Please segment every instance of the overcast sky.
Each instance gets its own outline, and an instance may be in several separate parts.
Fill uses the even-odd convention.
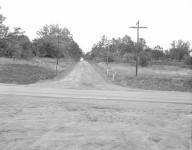
[[[31,40],[37,37],[36,32],[45,25],[54,24],[58,24],[62,27],[67,27],[73,35],[74,39],[85,52],[90,51],[93,44],[98,42],[101,36],[105,35],[109,38],[123,37],[127,33],[136,42],[136,29],[130,29],[129,26],[135,26],[139,18],[140,21],[140,25],[149,27],[146,29],[140,29],[140,37],[144,38],[149,46],[152,47],[159,45],[166,49],[170,48],[170,43],[174,40],[182,39],[185,41],[189,41],[192,45],[192,0],[0,0],[0,4],[1,8],[0,13],[4,15],[7,19],[4,23],[10,27],[20,27],[24,30]]]

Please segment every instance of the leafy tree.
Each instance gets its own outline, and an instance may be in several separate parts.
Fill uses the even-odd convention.
[[[192,56],[185,56],[184,59],[184,64],[187,65],[192,65]]]
[[[175,41],[174,40],[171,44],[172,48],[169,50],[170,54],[170,56],[172,59],[179,60],[181,61],[184,57],[185,55],[189,56],[190,46],[190,45],[189,41],[185,42],[182,40],[178,40],[177,42]]]
[[[60,57],[69,56],[69,55],[73,57],[80,58],[82,54],[82,50],[80,49],[78,44],[73,40],[73,37],[69,30],[66,28],[60,28],[59,25],[55,25],[54,24],[50,25],[47,25],[45,26],[36,33],[39,35],[39,38],[34,40],[33,42],[34,44],[34,53],[39,56],[44,57]]]
[[[155,46],[151,52],[152,59],[157,60],[161,59],[165,57],[165,55],[163,51],[163,48],[161,46],[157,45],[158,46]]]
[[[144,67],[144,66],[148,66],[148,65],[150,58],[150,57],[147,52],[143,51],[142,50],[139,54],[139,64]]]
[[[164,51],[162,47],[158,45],[153,48],[147,47],[145,39],[141,38],[139,40],[139,45],[137,45],[137,43],[132,41],[130,37],[126,35],[122,38],[112,38],[110,41],[106,36],[102,36],[100,40],[95,44],[93,46],[91,50],[87,55],[91,59],[95,59],[99,58],[100,61],[106,61],[107,56],[108,52],[108,47],[109,49],[109,56],[115,60],[116,60],[116,58],[125,60],[127,62],[131,62],[135,61],[135,57],[134,57],[137,51],[137,49],[140,57],[140,64],[146,66],[150,60],[151,61],[152,59],[156,60],[160,60],[166,58],[170,58],[178,60],[180,60],[184,59],[184,56],[189,56],[190,48],[189,50],[190,45],[189,41],[185,42],[181,40],[175,41],[172,42],[172,47],[170,50],[166,50]],[[106,43],[110,43],[111,44],[106,44]]]
[[[84,56],[84,59],[87,60],[92,60],[93,58],[91,52],[87,52]]]
[[[79,46],[75,41],[74,41],[70,42],[69,52],[71,57],[72,56],[75,58],[80,58],[82,55],[83,54],[82,51]]]
[[[57,52],[60,52],[56,49],[58,48],[56,47],[50,42],[44,39],[35,39],[33,42],[34,49],[33,51],[34,55],[41,57],[55,57],[57,56]]]
[[[132,53],[134,49],[134,42],[132,41],[130,36],[126,35],[125,35],[120,42],[122,42],[118,45],[120,46],[118,47],[120,51],[121,56],[122,56],[126,53]]]
[[[103,59],[107,57],[108,49],[110,45],[109,44],[110,42],[106,36],[105,35],[101,37],[100,41],[93,45],[91,52],[91,57],[94,58]]]
[[[108,58],[112,61],[114,61],[114,58],[117,57],[121,58],[127,53],[135,52],[134,51],[134,47],[135,47],[134,43],[128,35],[126,35],[122,38],[116,38],[118,39],[112,38],[114,39],[110,40],[105,36],[102,36],[100,40],[100,41],[93,45],[91,52],[92,58],[98,58],[102,60],[102,61],[106,61],[108,55]],[[108,53],[109,50],[109,55]]]
[[[31,43],[29,39],[25,34],[24,36],[24,31],[20,28],[14,28],[14,31],[12,32],[9,31],[7,35],[2,38],[0,44],[1,44],[0,55],[2,57],[8,57],[21,58],[26,59],[32,56]]]
[[[31,43],[28,37],[25,35],[23,34],[25,33],[21,28],[17,27],[14,28],[13,32],[10,31],[8,27],[7,27],[2,23],[4,22],[6,18],[1,14],[0,15],[0,57],[8,57],[23,58],[25,59],[32,56]]]
[[[8,35],[9,28],[4,25],[3,22],[4,22],[6,18],[1,14],[0,15],[0,38],[2,38],[6,37],[7,33]],[[1,10],[1,6],[0,8]]]
[[[147,48],[145,39],[141,38],[139,38],[139,51],[142,51],[146,49]]]
[[[33,56],[32,55],[31,43],[29,39],[26,35],[24,35],[25,32],[20,28],[19,27],[15,27],[13,32],[9,32],[7,36],[7,40],[8,46],[7,50],[9,51],[9,56],[7,57],[12,57],[26,59]]]
[[[123,57],[124,61],[127,62],[132,62],[136,60],[136,55],[133,53],[125,53]]]
[[[165,58],[170,58],[170,51],[168,49],[164,51],[165,55]]]

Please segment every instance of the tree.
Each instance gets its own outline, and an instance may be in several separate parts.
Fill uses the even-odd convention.
[[[177,41],[173,41],[171,44],[172,48],[168,51],[170,52],[170,57],[173,59],[181,61],[184,57],[185,55],[188,56],[189,56],[190,48],[190,43],[189,41],[185,42],[183,40],[179,40]]]
[[[92,60],[93,59],[91,53],[92,52],[88,52],[84,55],[84,59],[87,60]]]
[[[54,35],[59,34],[59,36],[68,40],[72,40],[73,36],[72,35],[68,29],[64,27],[65,28],[60,28],[58,24],[50,24],[52,25],[48,25],[44,26],[41,30],[40,28],[40,31],[37,31],[37,33],[39,36],[40,37],[47,37],[56,36]]]
[[[44,39],[34,39],[33,43],[34,49],[33,51],[34,55],[41,57],[56,57],[57,55],[57,47],[56,47],[50,42]]]
[[[1,14],[0,15],[0,57],[2,57],[6,55],[5,49],[9,46],[8,45],[5,39],[6,34],[7,36],[8,29],[3,23],[6,18]],[[1,10],[1,6],[0,8]]]
[[[82,51],[79,46],[75,41],[72,41],[70,44],[70,48],[69,53],[70,51],[70,56],[72,56],[77,59],[81,57],[83,53],[82,52]]]
[[[184,64],[187,65],[192,65],[192,56],[185,56],[184,59]]]
[[[9,28],[4,25],[3,22],[4,22],[6,18],[1,14],[0,15],[0,38],[3,38],[8,34]],[[1,10],[1,6],[0,8]]]
[[[163,48],[161,46],[157,45],[158,46],[155,46],[151,52],[152,59],[157,60],[161,59],[165,57],[165,55],[163,51]]]
[[[138,44],[139,48],[138,52],[145,51],[143,50],[147,49],[147,47],[145,39],[141,38],[139,38],[139,46]],[[135,47],[134,45],[136,51],[137,47],[137,43],[134,43]]]
[[[100,39],[100,41],[99,41],[95,44],[93,46],[91,50],[91,56],[92,60],[93,58],[102,60],[102,61],[106,59],[107,57],[108,49],[110,45],[110,41],[108,39],[104,34]]]
[[[32,54],[31,43],[29,39],[26,35],[23,34],[25,33],[21,28],[17,27],[15,27],[13,32],[9,31],[6,36],[2,37],[0,40],[1,40],[0,45],[1,45],[0,54],[1,57],[8,57],[13,58],[11,57],[18,58],[26,59],[28,58],[32,56]]]
[[[122,57],[125,53],[132,53],[134,49],[134,43],[131,38],[130,36],[126,35],[122,38],[120,45],[119,43],[119,45],[120,53]]]
[[[147,66],[148,66],[148,65],[150,58],[150,57],[146,51],[141,51],[139,54],[139,64],[144,67]]]
[[[114,38],[110,40],[105,35],[101,37],[100,41],[99,41],[95,44],[93,46],[91,50],[92,59],[93,58],[98,58],[102,61],[107,61],[107,58],[109,58],[109,61],[114,61],[114,58],[121,58],[125,56],[126,56],[127,53],[133,53],[135,50],[135,46],[133,41],[132,41],[130,36],[126,35],[122,38],[120,38],[120,37],[116,39]],[[108,53],[109,51],[109,55]]]
[[[25,35],[24,34],[25,32],[19,27],[15,27],[13,32],[9,32],[7,36],[8,50],[9,51],[13,53],[9,53],[9,57],[13,57],[18,58],[26,59],[32,56],[31,42],[30,42],[29,38]]]
[[[26,35],[24,35],[25,32],[19,27],[15,27],[12,33],[8,27],[7,27],[2,23],[4,22],[6,18],[1,14],[0,15],[0,57],[8,57],[23,58],[25,59],[32,56],[32,54],[31,43],[29,39]]]
[[[47,25],[38,31],[37,32],[38,36],[39,34],[39,38],[34,40],[33,42],[34,44],[34,53],[39,56],[44,57],[62,57],[69,56],[69,55],[76,58],[80,58],[82,54],[82,50],[80,49],[78,44],[73,40],[73,37],[69,30],[66,28],[60,28],[59,25],[50,24],[52,25]]]

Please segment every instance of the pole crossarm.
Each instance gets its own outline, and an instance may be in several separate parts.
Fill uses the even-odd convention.
[[[146,27],[128,27],[131,28],[137,28],[135,29],[142,28],[148,28]]]

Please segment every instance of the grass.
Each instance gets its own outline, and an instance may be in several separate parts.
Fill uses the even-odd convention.
[[[0,82],[3,83],[9,83],[24,84],[28,84],[35,83],[40,80],[44,80],[53,78],[55,75],[56,74],[52,71],[42,67],[38,66],[34,66],[27,64],[4,64],[6,65],[1,65],[0,76]]]
[[[0,58],[0,83],[6,83],[25,84],[30,84],[35,83],[41,80],[53,79],[55,76],[55,67],[56,61],[55,59],[47,58],[34,58],[31,60],[23,60],[4,58]],[[61,72],[67,68],[73,63],[72,60],[68,60],[60,59],[59,61],[59,65],[58,67],[60,71]]]
[[[109,73],[108,78],[112,78],[112,74],[116,71],[115,79],[115,83],[120,85],[127,86],[134,88],[138,88],[152,90],[159,90],[180,91],[185,91],[192,92],[192,71],[191,69],[181,68],[177,66],[157,65],[153,65],[149,67],[139,67],[138,71],[138,75],[136,78],[135,73],[135,66],[134,66],[127,64],[119,63],[121,64],[115,63],[110,63],[109,66]],[[100,63],[96,64],[98,68],[104,72],[106,72],[107,68],[106,64],[104,63]]]

